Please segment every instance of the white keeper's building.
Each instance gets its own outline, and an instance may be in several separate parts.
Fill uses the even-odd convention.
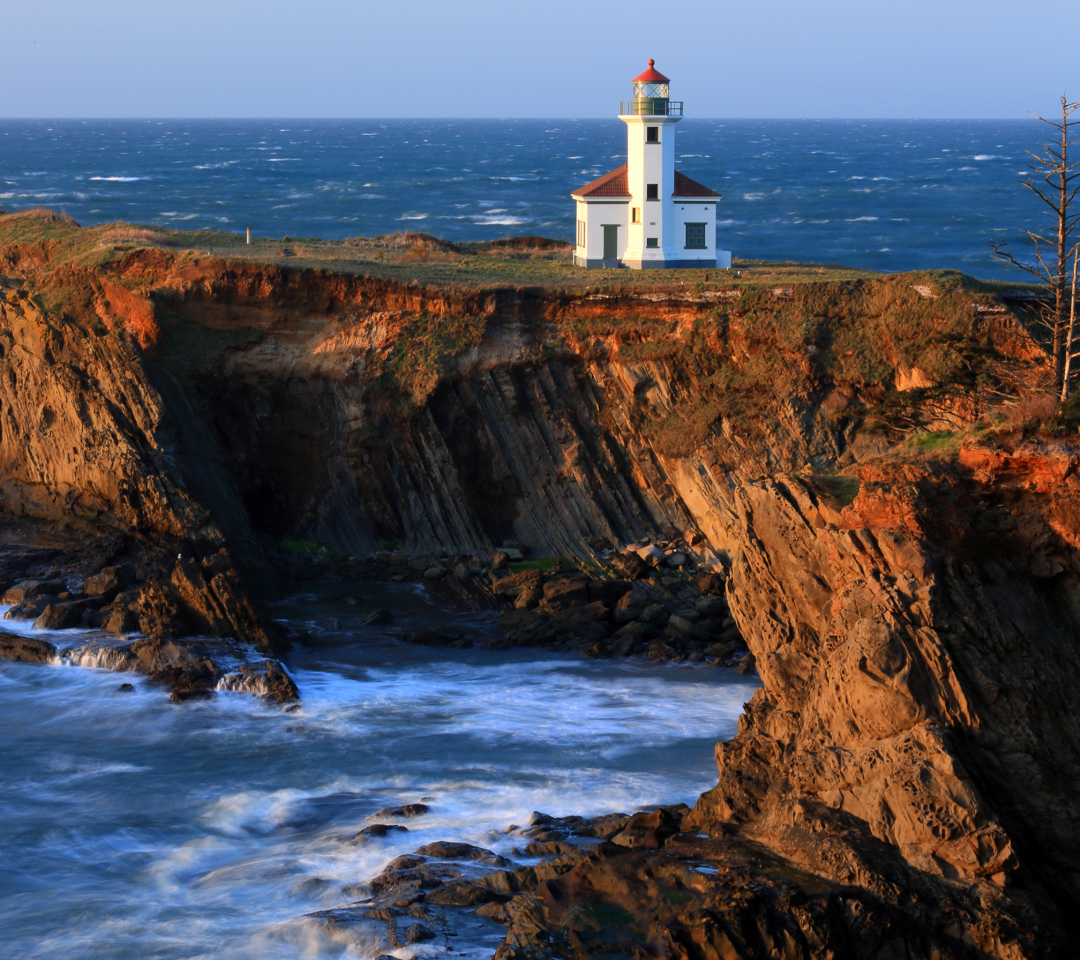
[[[675,170],[675,126],[682,118],[682,103],[669,100],[669,78],[658,72],[650,58],[647,70],[633,79],[633,100],[621,102],[619,119],[627,124],[627,163],[570,194],[576,202],[577,230],[574,263],[584,267],[677,268],[730,268],[731,252],[716,249],[716,211],[721,195]]]

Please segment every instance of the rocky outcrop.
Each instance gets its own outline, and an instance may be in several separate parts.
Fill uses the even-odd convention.
[[[719,782],[679,824],[637,825],[653,845],[603,846],[520,905],[505,950],[541,955],[557,941],[589,955],[619,926],[659,956],[787,956],[1038,957],[1058,950],[1078,899],[1080,752],[1074,636],[1080,626],[1076,446],[1064,433],[1006,426],[1000,396],[1037,389],[1046,370],[1041,349],[1004,305],[962,283],[908,277],[773,290],[746,288],[575,293],[520,290],[448,290],[142,251],[112,261],[104,272],[51,265],[46,247],[0,251],[29,281],[7,286],[0,321],[0,469],[7,511],[31,517],[91,517],[169,545],[168,561],[145,573],[138,598],[121,605],[149,632],[214,632],[271,643],[229,557],[257,557],[264,543],[297,537],[346,554],[389,548],[483,558],[511,540],[541,553],[592,561],[602,543],[622,550],[620,577],[632,581],[650,561],[625,549],[644,540],[694,541],[726,575],[726,612],[669,605],[642,588],[602,597],[587,578],[514,574],[491,585],[515,606],[506,630],[526,643],[593,634],[597,656],[639,650],[672,631],[701,645],[736,627],[763,679],[734,739],[717,747]],[[431,587],[458,579],[431,565]],[[84,290],[81,308],[61,291]],[[686,867],[696,857],[716,873]]]

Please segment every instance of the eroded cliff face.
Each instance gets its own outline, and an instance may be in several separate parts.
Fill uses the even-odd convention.
[[[26,279],[1,305],[3,431],[0,454],[6,509],[31,515],[98,514],[144,534],[176,538],[207,557],[222,545],[257,554],[260,542],[296,535],[351,552],[373,553],[389,542],[417,550],[485,552],[512,536],[540,553],[588,555],[672,528],[703,533],[728,575],[728,601],[763,678],[735,739],[717,746],[718,787],[704,795],[684,826],[743,845],[708,854],[752,872],[785,863],[818,878],[798,895],[826,898],[791,956],[858,955],[834,945],[874,926],[890,931],[868,955],[949,956],[1047,956],[1078,898],[1077,795],[1080,782],[1076,636],[1080,623],[1076,443],[970,430],[1001,394],[1044,377],[1043,353],[999,300],[924,278],[775,290],[714,290],[568,295],[517,290],[439,291],[349,277],[175,258],[153,250],[112,263],[106,276],[50,272],[47,251],[7,251],[7,269]],[[545,895],[547,922],[562,927],[565,895],[615,898],[621,868],[597,854]],[[720,943],[670,934],[685,916],[655,919],[660,955],[725,956]],[[903,441],[914,425],[970,433],[961,450],[931,455]],[[42,308],[51,290],[89,290],[80,308]],[[737,910],[714,890],[702,911]]]

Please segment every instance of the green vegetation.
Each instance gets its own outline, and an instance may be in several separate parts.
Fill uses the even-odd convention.
[[[422,406],[439,381],[440,377],[448,371],[463,352],[479,344],[486,327],[486,318],[480,315],[435,317],[426,313],[407,317],[405,326],[383,366],[382,380],[385,385],[408,396],[417,407]]]
[[[290,538],[285,538],[279,542],[279,548],[282,552],[298,556],[324,557],[334,560],[340,560],[347,559],[348,555],[322,544],[310,540]]]

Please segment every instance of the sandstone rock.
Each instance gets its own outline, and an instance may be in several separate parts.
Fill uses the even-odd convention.
[[[543,586],[543,594],[545,607],[551,609],[559,609],[574,606],[581,606],[589,603],[588,582],[573,576],[565,576],[546,581]]]
[[[134,580],[135,574],[133,566],[129,564],[123,564],[115,566],[105,567],[98,573],[88,578],[84,588],[85,593],[91,596],[107,596],[118,592]]]
[[[402,825],[394,824],[386,824],[378,823],[363,828],[354,835],[353,842],[364,842],[373,838],[382,838],[392,833],[408,832],[408,828]]]
[[[681,552],[676,552],[666,556],[665,562],[668,566],[675,567],[680,567],[686,564],[688,559],[686,554]]]
[[[543,589],[543,584],[538,580],[525,584],[516,598],[514,606],[519,609],[533,609],[540,603],[544,596]]]
[[[126,606],[116,606],[109,612],[102,628],[108,633],[114,636],[121,637],[137,632],[139,628],[139,619],[133,610]]]
[[[663,563],[666,558],[662,551],[654,545],[651,544],[637,549],[636,554],[647,567],[656,567]]]
[[[485,848],[462,842],[437,841],[420,847],[415,851],[416,855],[446,860],[464,860],[475,861],[495,867],[503,868],[517,866],[513,861]]]
[[[640,848],[659,849],[670,836],[678,832],[681,818],[669,809],[660,808],[654,811],[634,814],[619,833],[611,837],[611,842],[617,845],[632,848]]]
[[[57,649],[54,644],[39,638],[33,638],[4,632],[0,632],[0,659],[30,663],[46,663],[53,662],[57,657]]]
[[[498,596],[509,597],[517,597],[527,585],[539,585],[541,581],[541,574],[539,570],[525,570],[497,580],[494,584],[494,591]]]
[[[705,597],[696,601],[695,606],[696,611],[703,617],[712,618],[723,618],[727,616],[728,611],[726,601],[720,597]]]
[[[506,569],[510,558],[508,554],[504,551],[498,550],[493,553],[490,559],[490,566],[493,571],[501,571]]]
[[[651,605],[649,597],[644,593],[632,590],[624,595],[617,603],[614,610],[614,617],[617,622],[624,623],[638,619]]]
[[[650,567],[635,553],[623,553],[612,558],[611,565],[620,575],[631,581],[639,579]]]
[[[6,590],[3,596],[3,603],[15,605],[44,596],[55,596],[62,592],[66,592],[66,585],[63,581],[55,580],[31,580],[22,580]]]
[[[640,612],[639,619],[642,623],[648,624],[663,625],[671,618],[666,609],[662,604],[650,603]]]
[[[500,620],[500,627],[506,639],[515,645],[522,646],[546,646],[558,640],[562,634],[562,628],[547,615],[537,611],[515,610],[504,615]]]
[[[84,608],[76,603],[58,603],[48,605],[34,622],[34,629],[45,630],[61,630],[81,625],[83,618]]]

